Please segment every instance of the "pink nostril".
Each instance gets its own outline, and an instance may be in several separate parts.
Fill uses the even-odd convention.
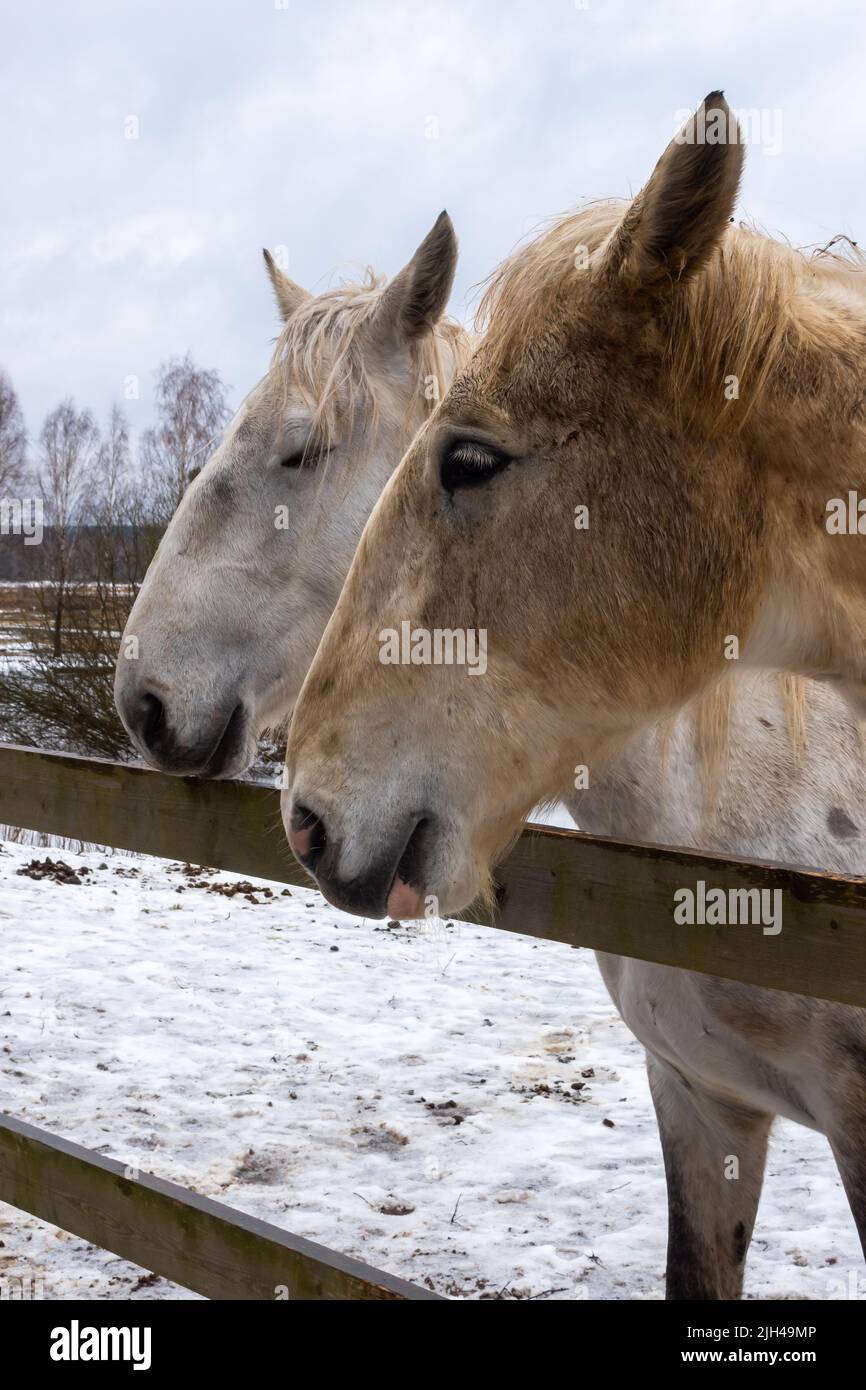
[[[292,811],[287,837],[292,851],[306,867],[311,869],[315,861],[319,859],[326,846],[327,839],[324,823],[314,812],[304,805],[297,804]]]
[[[386,909],[389,915],[396,919],[419,919],[425,917],[424,901],[420,893],[415,889],[398,877],[394,882],[387,900]]]
[[[288,836],[289,844],[292,850],[297,856],[302,858],[309,853],[314,839],[314,827],[308,826],[298,830],[290,829]]]

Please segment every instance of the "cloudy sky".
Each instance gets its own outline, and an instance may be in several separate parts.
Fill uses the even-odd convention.
[[[471,288],[538,222],[588,197],[636,192],[675,129],[677,114],[720,86],[736,109],[758,112],[740,209],[768,229],[803,244],[823,243],[838,231],[866,240],[866,7],[858,0],[560,0],[160,0],[52,0],[26,7],[4,0],[0,98],[4,213],[0,219],[0,365],[12,376],[34,436],[46,411],[69,393],[102,416],[133,374],[141,380],[141,399],[126,404],[136,429],[150,420],[152,371],[160,360],[190,350],[200,364],[219,369],[237,401],[264,369],[276,324],[259,252],[262,246],[287,247],[289,273],[313,290],[367,263],[392,275],[405,262],[442,207],[449,208],[462,244],[452,310],[465,316]]]

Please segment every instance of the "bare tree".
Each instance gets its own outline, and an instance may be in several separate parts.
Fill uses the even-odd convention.
[[[97,464],[98,469],[100,509],[106,514],[101,523],[100,518],[94,518],[96,524],[113,523],[118,517],[123,505],[123,500],[130,483],[130,450],[128,421],[122,409],[115,403],[110,411],[107,429],[99,450]]]
[[[80,434],[86,435],[90,453],[88,462],[73,440],[65,452],[75,460],[76,478],[86,486],[86,497],[70,495],[76,490],[56,458],[61,452],[56,436],[76,433],[68,418],[63,432],[54,420],[49,451],[61,476],[59,491],[68,493],[66,508],[52,506],[52,521],[65,514],[66,526],[45,528],[43,584],[25,596],[33,606],[28,619],[16,626],[16,635],[27,656],[24,662],[0,663],[0,736],[14,741],[111,757],[129,755],[129,744],[113,701],[113,674],[118,642],[137,591],[161,535],[147,512],[147,500],[132,464],[127,420],[120,408],[113,406],[102,442],[86,429],[87,415],[77,417]],[[57,621],[61,623],[60,650],[56,650]]]
[[[92,487],[99,455],[99,430],[89,410],[78,412],[73,401],[68,398],[46,417],[40,436],[42,458],[38,478],[44,506],[46,527],[42,546],[44,566],[43,601],[52,616],[53,654],[56,659],[63,654],[63,629],[73,572],[73,562],[92,503]]]
[[[43,495],[45,528],[42,545],[32,550],[38,556],[40,585],[21,591],[25,622],[16,622],[16,647],[26,656],[0,664],[0,736],[15,741],[112,757],[129,756],[129,742],[113,705],[112,678],[118,639],[163,529],[229,416],[223,384],[217,371],[200,371],[189,356],[163,364],[157,374],[157,422],[142,438],[137,468],[132,462],[127,418],[114,406],[102,438],[92,416],[67,400],[47,417],[42,430],[37,486]]]
[[[156,401],[158,424],[144,432],[141,442],[141,454],[144,471],[153,499],[154,519],[164,526],[174,513],[194,472],[200,468],[213,444],[230,417],[225,395],[226,389],[218,371],[198,368],[189,353],[182,359],[172,359],[161,365],[157,372]]]
[[[89,556],[88,580],[92,580],[95,604],[108,622],[108,637],[118,624],[122,630],[130,605],[130,581],[125,562],[127,520],[134,489],[132,481],[128,422],[121,408],[115,404],[111,408],[107,427],[96,459],[93,501],[90,511]]]
[[[114,649],[124,627],[133,602],[159,541],[160,533],[150,512],[150,498],[132,464],[128,422],[122,410],[115,404],[112,408],[97,460],[94,499],[89,518],[88,557],[88,578],[92,581],[90,607],[99,610],[101,624]]]
[[[23,418],[17,396],[7,374],[0,369],[0,496],[9,495],[20,489],[24,479],[26,460],[26,435]]]

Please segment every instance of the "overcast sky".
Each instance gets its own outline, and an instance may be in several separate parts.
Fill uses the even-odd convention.
[[[264,370],[277,324],[260,258],[261,246],[288,247],[290,275],[314,290],[367,263],[392,275],[406,261],[443,206],[451,212],[462,246],[452,310],[463,317],[469,292],[537,222],[592,197],[636,192],[675,129],[676,114],[721,86],[734,108],[763,112],[762,138],[749,149],[741,212],[798,243],[822,243],[838,231],[866,240],[866,5],[854,0],[544,0],[318,0],[48,0],[28,6],[2,0],[0,107],[3,206],[0,218],[0,364],[12,377],[34,436],[46,411],[69,393],[103,417],[131,374],[141,379],[141,400],[126,404],[136,430],[150,420],[152,372],[160,360],[190,350],[200,364],[220,370],[236,402]]]

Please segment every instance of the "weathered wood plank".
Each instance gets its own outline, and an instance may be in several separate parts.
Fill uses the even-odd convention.
[[[145,767],[0,744],[0,822],[175,860],[182,860],[293,884],[309,885],[310,878],[296,863],[287,844],[280,816],[278,791],[246,782],[203,781],[158,774]]]
[[[563,830],[529,827],[497,874],[501,896],[497,912],[468,915],[499,928],[866,1007],[866,881],[665,847],[643,846]],[[0,745],[0,821],[174,859],[182,859],[291,884],[310,883],[289,854],[280,822],[278,791],[245,783],[208,782],[171,778],[143,768]],[[674,891],[694,887],[699,879],[711,887],[781,890],[783,931],[765,936],[760,926],[687,926],[674,923]]]
[[[502,911],[497,925],[531,935],[792,992],[866,1007],[866,881],[760,862],[628,842],[533,826],[527,829],[507,861],[500,868]],[[777,935],[765,934],[761,925],[687,925],[674,922],[675,891],[696,886],[702,880],[708,888],[776,890],[781,892],[782,928]]]
[[[0,1199],[211,1299],[438,1300],[440,1296],[143,1171],[134,1177],[119,1163],[4,1114],[0,1119]]]

